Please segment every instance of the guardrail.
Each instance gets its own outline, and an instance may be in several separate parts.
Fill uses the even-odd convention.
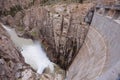
[[[112,6],[106,5],[98,5],[97,4],[96,9],[102,8],[107,9],[120,10],[120,4],[116,5],[118,4],[114,5],[110,5]]]
[[[116,21],[120,23],[120,9],[120,4],[117,4],[113,5],[109,6],[111,5],[98,5],[95,7],[90,9],[84,19],[85,22],[90,25],[92,21],[92,19],[94,15],[94,13],[98,13],[104,16],[106,16],[113,19],[114,20],[119,20],[119,21]]]
[[[95,8],[95,12],[99,13],[100,14],[111,18],[115,20],[120,20],[120,4],[116,5],[118,4],[114,5],[110,5],[112,6],[106,5],[97,5]]]

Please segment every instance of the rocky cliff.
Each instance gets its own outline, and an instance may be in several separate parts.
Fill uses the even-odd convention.
[[[10,0],[10,1],[5,0],[7,1],[1,0],[3,1],[0,1],[1,6],[0,7],[0,22],[4,24],[10,26],[16,30],[18,35],[25,38],[30,38],[34,40],[38,40],[42,43],[44,44],[44,48],[47,52],[49,54],[47,54],[51,61],[55,62],[57,64],[62,68],[67,70],[77,54],[83,43],[85,38],[88,31],[89,26],[84,23],[83,21],[85,14],[92,5],[88,3],[84,4],[60,4],[62,3],[52,6],[53,5],[44,6],[44,7],[39,5],[39,0],[33,1],[22,0],[18,1],[14,1]],[[7,54],[8,55],[9,54],[8,59],[7,57],[8,62],[3,58],[6,57],[6,52],[3,47],[1,50],[3,51],[0,55],[4,55],[1,58],[1,63],[3,70],[3,74],[1,70],[1,79],[4,80],[4,78],[7,78],[12,77],[9,79],[13,80],[17,79],[24,80],[33,80],[40,79],[41,77],[46,80],[47,78],[52,80],[56,80],[57,79],[62,80],[64,76],[60,77],[60,75],[56,75],[52,76],[49,74],[44,74],[40,76],[34,72],[34,71],[29,65],[25,64],[24,59],[20,54],[20,53],[16,48],[10,39],[11,38],[5,36],[8,40],[12,47],[8,46],[4,47],[10,51]],[[2,26],[0,30],[4,33],[8,35],[5,31],[5,30],[2,31]],[[57,73],[62,72],[57,68],[56,67]],[[3,35],[5,34],[1,34],[1,38]],[[7,70],[8,74],[5,74]],[[9,60],[10,62],[10,68],[9,65]],[[15,52],[12,51],[15,49]],[[10,73],[11,71],[11,75],[9,75]],[[7,44],[2,43],[5,45]],[[15,69],[18,68],[17,70]]]
[[[16,48],[15,46],[6,32],[2,27],[0,24],[0,79],[3,80],[14,80],[18,79],[23,80],[34,80],[38,78],[40,78],[40,76],[35,73],[31,67],[24,62],[24,59],[20,53]]]
[[[69,4],[71,5],[65,4],[59,4],[52,6],[47,6],[43,7],[38,5],[30,7],[29,9],[21,9],[20,11],[16,11],[15,9],[16,14],[13,16],[10,14],[6,15],[2,15],[0,19],[4,24],[9,25],[15,28],[19,36],[22,36],[26,38],[38,39],[47,47],[46,50],[48,53],[49,58],[54,62],[60,65],[62,68],[67,69],[67,68],[71,63],[79,50],[84,40],[88,30],[88,26],[84,23],[83,22],[85,14],[89,8],[87,7],[92,5],[89,3],[86,4]],[[84,11],[81,11],[82,10]]]
[[[112,0],[109,2],[108,0],[101,2],[105,4],[105,6],[98,5],[95,9],[95,13],[92,22],[91,26],[90,26],[84,22],[84,18],[88,11],[93,5],[92,3],[76,4],[77,3],[68,4],[58,3],[58,4],[42,6],[40,4],[40,0],[13,0],[1,0],[0,3],[0,22],[6,25],[8,25],[15,29],[19,37],[30,38],[34,40],[39,40],[43,45],[44,43],[44,48],[47,53],[47,55],[50,59],[52,61],[60,66],[61,67],[56,67],[56,73],[60,73],[63,74],[62,77],[60,75],[54,74],[45,74],[45,73],[41,75],[37,74],[29,65],[24,62],[24,59],[13,43],[10,39],[10,38],[4,29],[0,25],[0,70],[0,79],[3,80],[9,80],[7,79],[14,80],[18,79],[21,80],[42,80],[40,79],[49,80],[63,80],[64,76],[64,71],[58,71],[62,69],[66,70],[67,75],[66,79],[69,80],[104,80],[114,80],[116,79],[119,72],[119,47],[118,43],[120,43],[119,38],[119,8],[114,5],[115,1],[116,0]]]
[[[54,64],[54,69],[55,69],[54,73],[50,73],[49,68],[46,68],[43,73],[42,75],[41,73],[41,75],[36,72],[31,66],[25,63],[24,58],[21,54],[21,53],[11,39],[8,33],[4,29],[2,25],[0,25],[0,80],[63,80],[65,78],[65,74],[64,70],[62,70],[59,66],[55,65]]]

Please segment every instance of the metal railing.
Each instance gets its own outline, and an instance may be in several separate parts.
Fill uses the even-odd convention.
[[[105,9],[111,9],[116,10],[120,10],[120,4],[115,4],[117,5],[110,5],[112,6],[108,5],[98,5],[97,4],[96,9],[104,8]]]

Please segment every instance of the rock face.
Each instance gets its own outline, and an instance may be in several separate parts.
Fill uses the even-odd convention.
[[[67,69],[70,65],[74,58],[78,52],[80,48],[81,47],[86,35],[88,30],[88,26],[83,23],[83,19],[85,15],[83,14],[89,9],[84,5],[78,5],[74,4],[68,5],[64,4],[62,5],[58,4],[60,5],[56,5],[51,8],[48,8],[49,6],[46,7],[47,10],[50,11],[50,17],[51,17],[53,21],[52,20],[53,37],[52,35],[53,39],[52,43],[54,41],[53,47],[55,50],[54,56],[52,57],[56,58],[57,62],[57,64],[59,64],[62,68]],[[81,10],[84,9],[84,11],[82,12],[78,11]],[[88,4],[89,6],[91,5],[89,4]],[[47,41],[47,36],[46,39]]]
[[[24,59],[21,55],[20,53],[15,47],[10,38],[3,28],[2,27],[0,24],[0,79],[3,80],[14,80],[18,79],[23,80],[35,80],[37,78],[36,75],[36,74],[29,65],[25,64]]]
[[[8,15],[15,16],[16,13],[24,9],[27,9],[34,5],[39,5],[40,4],[40,0],[18,0],[20,1],[16,0],[1,0],[0,3],[0,16],[4,16]]]
[[[119,36],[120,32],[120,27],[119,20],[117,20],[117,22],[113,20],[117,15],[117,19],[119,17],[118,12],[113,12],[112,16],[108,16],[107,11],[104,12],[104,9],[100,11],[100,14],[96,13],[95,14],[92,23],[91,27],[90,27],[83,22],[84,15],[92,5],[90,4],[60,4],[47,6],[43,7],[39,6],[39,0],[34,1],[22,0],[13,0],[15,1],[9,0],[1,0],[0,3],[0,21],[5,24],[9,25],[15,28],[19,36],[40,40],[44,45],[46,47],[44,47],[48,54],[47,54],[51,60],[52,61],[56,63],[60,66],[55,68],[56,70],[54,74],[48,74],[46,73],[50,70],[48,69],[47,68],[41,76],[35,73],[31,67],[29,65],[25,64],[24,59],[11,41],[8,35],[3,29],[0,25],[0,29],[0,64],[0,78],[3,80],[8,80],[6,79],[13,80],[37,80],[41,79],[46,80],[63,80],[65,75],[64,71],[62,71],[60,67],[67,70],[67,75],[66,79],[69,80],[113,80],[117,79],[117,75],[116,74],[120,73],[120,60],[119,62],[120,53],[119,55],[120,50],[120,46],[118,45],[120,42]],[[115,0],[104,0],[103,3],[109,5],[115,3]],[[111,20],[110,17],[114,17]],[[103,14],[105,15],[100,15]],[[87,34],[88,31],[88,35]]]
[[[103,5],[108,5],[119,4],[120,1],[118,0],[97,0],[97,3]]]
[[[16,48],[12,41],[6,32],[0,24],[0,33],[1,31],[0,36],[0,80],[42,80],[40,79],[45,80],[63,80],[65,78],[65,74],[64,70],[63,70],[59,67],[56,65],[55,66],[55,70],[53,74],[49,73],[49,69],[45,69],[45,72],[44,73],[40,75],[35,72],[29,65],[24,62],[24,59],[21,54]]]
[[[59,4],[52,6],[47,6],[43,7],[39,6],[39,1],[40,0],[37,0],[38,2],[30,1],[24,0],[6,1],[2,0],[0,3],[1,4],[0,11],[1,16],[0,17],[1,22],[7,25],[11,26],[17,30],[18,35],[26,38],[30,38],[40,40],[45,46],[45,50],[46,50],[51,61],[55,62],[56,63],[61,67],[66,70],[68,69],[75,57],[79,51],[84,41],[88,31],[89,27],[89,26],[84,23],[83,20],[85,15],[88,10],[92,5],[88,3],[86,4],[69,4],[71,5],[65,4]],[[18,73],[20,69],[12,74],[15,75],[19,78],[23,80],[36,80],[36,78],[40,78],[34,73],[32,69],[28,68],[29,66],[25,65],[22,55],[20,59],[16,57],[20,63],[23,69],[22,70],[23,72]],[[47,76],[51,76],[47,79],[56,80],[58,76],[59,78],[58,79],[62,78],[60,76],[62,76],[58,74],[54,74],[54,77],[50,75]],[[45,78],[46,74],[45,75],[41,75]],[[58,70],[58,73],[62,71],[60,71]],[[15,79],[16,79],[16,77],[12,77]],[[1,7],[5,6],[4,7],[4,8]],[[27,77],[27,78],[25,77],[26,75]],[[22,66],[27,66],[25,67]],[[27,67],[28,69],[26,70]],[[62,77],[63,80],[63,75]]]
[[[40,7],[42,6],[33,6],[28,9],[25,9],[18,12],[13,16],[10,15],[4,16],[1,17],[1,21],[5,24],[12,26],[17,29],[18,35],[30,38],[40,39],[40,41],[48,48],[45,48],[48,53],[48,55],[51,60],[52,61],[60,65],[62,68],[67,69],[75,57],[81,47],[86,35],[88,30],[88,26],[83,23],[83,21],[85,14],[90,7],[89,8],[87,7],[92,5],[90,4],[69,4],[71,5],[63,4],[57,4],[59,5]],[[84,11],[81,11],[82,10]]]

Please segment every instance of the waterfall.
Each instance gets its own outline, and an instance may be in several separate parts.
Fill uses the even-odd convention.
[[[18,36],[16,33],[17,32],[13,29],[9,28],[9,26],[4,26],[6,25],[1,24],[6,31],[7,31],[10,36],[12,41],[15,43],[16,47],[21,48],[24,46],[28,45],[33,44],[33,41],[30,39],[26,39],[19,37]]]
[[[34,42],[30,39],[25,39],[17,36],[17,35],[14,29],[10,29],[10,28],[2,24],[1,24],[6,31],[7,31],[10,36],[12,41],[14,42],[17,47],[21,48],[21,50],[20,50],[22,55],[24,58],[26,63],[30,65],[31,67],[37,71],[37,73],[42,74],[42,72],[43,72],[45,68],[49,67],[51,72],[51,74],[54,70],[54,65],[53,64],[49,59],[46,54],[43,50],[39,42],[35,41],[37,42]]]

